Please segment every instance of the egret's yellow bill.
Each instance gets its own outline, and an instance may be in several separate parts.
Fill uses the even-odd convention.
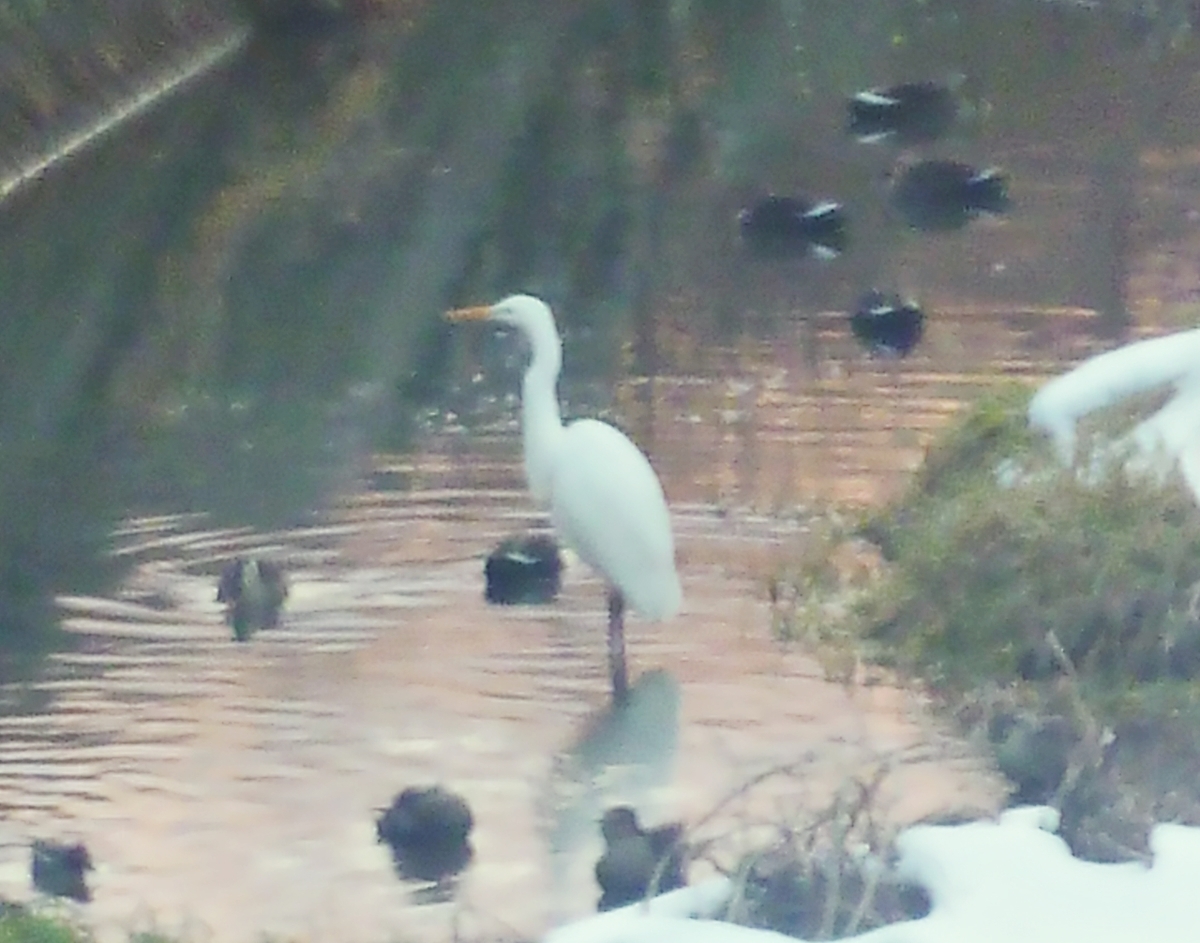
[[[455,309],[446,312],[444,316],[447,320],[454,321],[479,320],[488,319],[491,309],[491,305],[480,305]]]

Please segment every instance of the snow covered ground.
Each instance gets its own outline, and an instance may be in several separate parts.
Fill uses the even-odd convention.
[[[932,911],[923,918],[890,925],[849,938],[857,943],[1196,943],[1200,936],[1200,829],[1160,823],[1151,834],[1152,863],[1099,864],[1075,859],[1057,834],[1058,814],[1048,807],[1022,807],[1003,813],[1000,818],[950,826],[918,825],[903,831],[897,841],[896,875],[925,887],[932,901]],[[732,891],[729,882],[719,879],[560,927],[543,938],[546,943],[794,943],[794,937],[728,924],[715,919]]]

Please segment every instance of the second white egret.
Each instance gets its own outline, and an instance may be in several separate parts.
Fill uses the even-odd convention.
[[[663,489],[647,458],[629,438],[613,426],[592,418],[563,424],[556,389],[562,358],[562,345],[550,307],[535,297],[517,294],[492,305],[457,309],[446,314],[451,321],[486,320],[518,328],[530,345],[532,355],[522,383],[522,425],[526,477],[533,499],[549,510],[552,523],[563,541],[608,582],[608,663],[614,701],[623,701],[628,691],[624,636],[625,603],[641,616],[657,622],[677,614],[683,602],[670,519]]]

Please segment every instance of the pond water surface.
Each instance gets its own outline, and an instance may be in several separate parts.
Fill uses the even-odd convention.
[[[224,942],[275,934],[317,941],[527,937],[594,908],[599,813],[630,801],[651,821],[682,817],[726,866],[778,823],[822,807],[846,778],[892,763],[885,803],[892,821],[997,802],[1001,790],[969,748],[932,719],[920,694],[866,668],[852,686],[831,681],[804,647],[775,640],[767,585],[832,508],[858,510],[898,494],[935,434],[963,404],[1004,380],[1031,384],[1118,337],[1165,330],[1194,317],[1200,188],[1190,33],[1016,1],[983,18],[970,5],[881,3],[849,22],[840,4],[747,3],[742,21],[717,3],[676,24],[677,107],[700,114],[702,160],[676,177],[648,176],[637,151],[663,122],[661,93],[632,81],[616,119],[593,83],[622,48],[575,22],[603,5],[498,4],[488,17],[446,11],[294,47],[250,47],[241,60],[11,200],[1,233],[12,308],[1,432],[13,458],[3,480],[6,672],[0,720],[0,895],[28,897],[28,842],[35,837],[85,838],[97,863],[87,917],[107,936],[153,924]],[[482,601],[482,559],[504,535],[548,526],[525,494],[515,414],[521,354],[510,338],[440,324],[443,308],[521,288],[551,296],[564,321],[566,411],[615,419],[648,451],[671,501],[685,594],[683,614],[661,626],[630,621],[631,705],[615,715],[607,706],[602,585],[578,564],[552,606],[495,608]],[[873,201],[884,152],[858,150],[839,133],[844,93],[875,82],[968,63],[994,117],[943,150],[1008,168],[1017,209],[1007,219],[932,240],[897,231]],[[437,782],[461,791],[475,811],[475,860],[448,901],[400,883],[374,837],[373,812],[407,784]],[[801,185],[841,194],[856,213],[855,249],[833,264],[752,265],[739,255],[732,219],[747,193]],[[221,566],[244,553],[264,553],[287,567],[292,590],[281,627],[235,644],[214,596]],[[927,337],[905,361],[871,361],[854,345],[843,313],[858,292],[877,283],[917,292],[930,312]],[[750,778],[786,764],[795,768],[724,804]],[[564,91],[546,77],[583,48]],[[523,239],[525,219],[553,220],[541,238]],[[618,250],[596,248],[615,225]]]

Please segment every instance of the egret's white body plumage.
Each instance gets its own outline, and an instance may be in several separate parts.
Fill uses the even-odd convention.
[[[1137,424],[1130,432],[1098,450],[1087,465],[1102,472],[1111,457],[1125,457],[1124,470],[1162,479],[1176,466],[1200,503],[1200,328],[1164,336],[1134,342],[1088,359],[1070,371],[1046,383],[1032,398],[1027,410],[1030,427],[1049,433],[1061,461],[1068,466],[1077,462],[1077,422],[1087,414],[1115,404],[1133,395],[1169,385],[1176,391],[1161,408]]]
[[[682,591],[675,563],[675,551],[669,513],[662,487],[647,458],[627,436],[607,423],[587,418],[563,425],[556,390],[562,355],[561,342],[550,308],[532,295],[513,295],[487,308],[462,309],[449,315],[455,319],[484,318],[518,328],[527,340],[533,353],[522,386],[522,423],[525,472],[532,497],[549,511],[553,525],[565,544],[608,581],[616,596],[610,596],[609,649],[615,695],[624,696],[625,679],[622,610],[626,603],[642,617],[657,621],[676,615],[682,605]]]
[[[621,432],[604,422],[583,418],[564,427],[553,466],[549,506],[552,523],[567,545],[618,588],[634,611],[650,620],[664,620],[676,614],[681,606],[682,592],[675,566],[674,545],[666,502],[660,484],[647,459]]]
[[[657,621],[676,615],[682,602],[669,514],[662,487],[647,458],[625,434],[608,424],[591,418],[562,423],[556,388],[561,366],[561,342],[549,307],[534,297],[516,294],[491,307],[489,318],[518,328],[530,344],[532,356],[522,384],[522,417],[525,470],[532,497],[550,512],[552,522],[560,537],[583,561],[603,575],[639,615]]]
[[[1062,461],[1071,465],[1075,457],[1077,421],[1091,412],[1114,404],[1127,397],[1173,383],[1180,393],[1190,393],[1200,385],[1200,328],[1132,343],[1088,359],[1070,371],[1048,382],[1033,396],[1028,407],[1029,426],[1049,434]]]

